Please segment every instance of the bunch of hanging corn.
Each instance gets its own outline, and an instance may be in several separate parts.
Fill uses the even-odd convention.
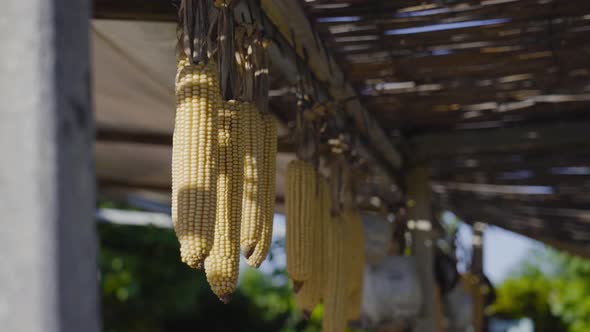
[[[211,289],[225,303],[235,289],[238,276],[240,246],[250,265],[258,267],[267,256],[271,243],[274,206],[277,128],[276,119],[267,111],[268,85],[268,61],[262,35],[250,27],[246,30],[234,27],[233,0],[215,0],[214,4],[217,9],[214,21],[210,24],[209,17],[213,4],[211,0],[182,0],[179,9],[179,56],[176,84],[177,109],[173,143],[172,178],[172,217],[176,233],[181,245],[181,259],[194,269],[204,267]],[[242,53],[245,57],[238,63],[233,55]],[[247,85],[238,85],[238,73]],[[210,45],[212,35],[216,40],[216,45]],[[234,30],[248,32],[235,35]],[[240,45],[239,40],[248,42]],[[211,55],[209,50],[217,50]]]
[[[177,105],[173,144],[172,173],[172,217],[176,233],[181,245],[181,260],[192,267],[201,268],[212,246],[215,220],[216,189],[217,131],[217,110],[221,102],[217,77],[217,70],[214,62],[191,64],[187,59],[179,60],[176,81],[176,95]]]
[[[312,229],[314,220],[314,207],[317,201],[316,180],[316,173],[311,165],[301,160],[294,160],[288,164],[286,176],[286,195],[285,199],[286,209],[286,232],[285,247],[287,259],[287,270],[289,277],[293,280],[296,292],[302,285],[302,284],[310,278],[312,267],[311,259],[314,254],[312,250]]]
[[[303,285],[299,291],[295,295],[296,305],[308,316],[313,310],[317,304],[319,304],[323,296],[323,292],[325,281],[325,264],[329,261],[326,255],[325,244],[326,230],[331,220],[331,208],[330,189],[326,179],[319,176],[317,203],[313,205],[314,216],[311,224],[312,230],[312,236],[310,240],[311,249],[314,254],[310,257],[311,263],[311,276]]]

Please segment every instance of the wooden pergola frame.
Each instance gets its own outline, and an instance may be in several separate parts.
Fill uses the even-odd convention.
[[[582,257],[590,258],[589,194],[577,181],[590,181],[590,173],[575,178],[554,172],[552,168],[590,167],[588,155],[579,150],[590,145],[590,122],[580,111],[589,101],[579,78],[588,72],[587,56],[576,46],[587,39],[578,33],[587,26],[573,14],[590,10],[589,2],[573,2],[562,6],[538,7],[535,0],[520,0],[515,11],[509,2],[469,9],[470,17],[485,17],[511,10],[510,20],[489,23],[489,27],[468,34],[457,41],[455,32],[435,31],[420,40],[397,38],[395,32],[432,21],[446,22],[454,16],[453,10],[428,17],[397,17],[385,22],[374,19],[373,12],[412,6],[414,2],[405,0],[391,4],[373,2],[359,10],[357,23],[378,34],[378,41],[361,50],[351,49],[366,32],[352,31],[339,34],[340,42],[331,33],[329,21],[312,21],[318,16],[336,18],[351,14],[343,8],[328,12],[295,1],[243,0],[236,10],[241,15],[253,18],[273,41],[268,53],[288,84],[296,85],[301,67],[311,79],[321,101],[333,101],[343,109],[334,116],[340,127],[356,136],[354,149],[367,161],[373,174],[403,198],[399,205],[407,205],[410,220],[430,227],[413,230],[413,251],[420,262],[422,288],[428,291],[416,331],[436,331],[437,309],[432,267],[433,258],[432,205],[452,210],[469,223],[481,221],[503,227]],[[14,225],[0,235],[0,247],[15,254],[7,259],[16,266],[14,274],[0,280],[11,304],[3,326],[9,330],[80,331],[99,331],[96,280],[96,242],[94,229],[95,185],[168,191],[166,184],[132,183],[106,178],[95,181],[92,141],[171,146],[170,134],[100,128],[94,132],[90,84],[89,23],[91,19],[175,22],[177,11],[170,0],[101,0],[23,1],[11,0],[0,14],[0,23],[11,28],[0,30],[3,51],[0,55],[0,86],[6,111],[0,114],[1,145],[7,153],[0,174],[0,206]],[[573,90],[575,95],[523,95],[523,89],[503,86],[501,96],[508,101],[480,106],[497,98],[499,90],[481,81],[507,81],[516,74],[526,76],[532,90]],[[516,113],[506,126],[491,125],[494,129],[456,130],[455,123],[471,128],[504,121],[502,105],[521,102],[540,111],[538,122],[513,120],[531,116],[524,111]],[[368,96],[359,88],[368,81],[386,79],[413,81],[412,89],[393,94],[373,90]],[[385,49],[396,51],[371,63],[357,63],[344,69],[342,62]],[[441,40],[459,51],[443,58],[414,55],[419,50],[430,52],[440,46]],[[548,52],[543,41],[533,40],[525,49],[513,48],[526,38],[535,39],[535,31],[546,32],[552,49]],[[401,131],[393,141],[391,123],[411,122],[410,131]],[[561,122],[552,110],[561,102],[570,120]],[[547,187],[547,193],[509,192],[531,186]],[[279,141],[280,151],[291,152],[295,149],[292,140]],[[533,175],[509,179],[505,174],[523,169]],[[534,80],[558,69],[563,73],[542,81]],[[556,47],[555,29],[567,30]],[[472,112],[481,122],[465,120],[465,112]],[[429,88],[428,101],[416,86]],[[506,38],[509,31],[518,31],[518,39]],[[491,44],[474,47],[480,39]],[[30,288],[24,293],[21,285],[24,281]],[[493,112],[470,111],[479,107]],[[562,14],[569,20],[555,21]],[[515,162],[505,156],[520,156]]]

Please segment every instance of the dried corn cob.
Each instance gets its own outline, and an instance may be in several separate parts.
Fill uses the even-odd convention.
[[[331,206],[331,202],[329,190],[329,186],[325,178],[319,178],[318,191],[314,208],[314,216],[312,224],[312,234],[311,243],[313,255],[311,256],[312,266],[311,277],[303,285],[301,289],[295,296],[297,306],[303,310],[306,315],[310,314],[314,308],[321,300],[324,287],[324,266],[326,261],[324,243],[327,224],[324,223],[330,222],[331,218],[330,214]]]
[[[240,128],[242,132],[240,139],[244,149],[244,186],[242,202],[242,216],[240,242],[242,253],[247,260],[252,254],[260,238],[262,228],[262,224],[264,200],[263,162],[263,156],[264,130],[261,116],[251,103],[240,103],[241,107],[240,112]]]
[[[172,217],[177,237],[181,245],[181,259],[190,266],[200,269],[212,246],[215,217],[216,191],[217,127],[216,107],[220,102],[219,85],[216,66],[214,62],[192,65],[186,60],[179,60],[176,80],[176,94],[177,104],[176,119],[173,140],[172,177]]]
[[[302,283],[310,278],[312,265],[310,259],[313,254],[311,250],[311,225],[313,217],[314,194],[316,186],[315,181],[315,171],[312,166],[305,162],[300,160],[296,160],[289,163],[287,168],[286,207],[286,237],[285,242],[287,261],[287,271],[295,286],[296,291],[301,287]]]
[[[325,265],[326,282],[324,296],[324,311],[323,326],[322,330],[325,332],[340,332],[345,330],[346,324],[346,294],[347,278],[345,262],[344,237],[344,221],[340,218],[333,218],[328,224],[325,244],[328,259]]]
[[[262,118],[263,134],[264,132],[262,157],[261,194],[263,198],[261,225],[261,233],[252,255],[246,260],[250,266],[259,267],[267,256],[270,248],[272,239],[275,198],[276,166],[277,144],[277,122],[273,115],[269,113],[263,113]]]
[[[239,260],[240,248],[239,244],[243,179],[243,156],[239,136],[239,107],[236,101],[223,102],[222,106],[218,111],[218,145],[217,210],[213,245],[210,253],[205,262],[205,267],[207,278],[212,290],[223,302],[227,303],[237,284],[239,269]]]

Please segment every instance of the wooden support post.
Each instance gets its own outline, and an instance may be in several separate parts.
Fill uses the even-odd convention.
[[[473,223],[472,252],[472,258],[470,270],[476,281],[476,283],[473,288],[474,290],[473,294],[474,298],[474,332],[484,332],[484,312],[485,306],[483,288],[485,287],[483,279],[483,234],[487,224],[480,222]]]
[[[0,165],[0,209],[4,223],[0,234],[1,270],[0,277],[0,330],[15,332],[99,332],[97,288],[98,276],[96,259],[97,247],[94,218],[95,202],[93,131],[90,90],[89,31],[90,2],[86,0],[4,0],[0,12],[0,149],[2,155]]]
[[[423,302],[421,314],[414,328],[414,332],[433,332],[437,331],[436,320],[436,295],[437,290],[434,277],[434,241],[432,228],[431,199],[431,190],[429,181],[430,171],[428,167],[421,166],[410,171],[407,178],[408,200],[408,227],[412,233],[412,251],[417,261],[417,267],[421,285]]]

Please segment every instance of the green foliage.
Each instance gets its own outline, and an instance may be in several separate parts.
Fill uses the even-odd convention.
[[[493,313],[510,318],[530,317],[535,323],[535,331],[546,331],[557,332],[561,331],[576,332],[583,332],[590,331],[590,262],[586,260],[548,249],[533,253],[524,263],[522,268],[513,276],[503,282],[497,290],[497,301],[491,308]]]
[[[553,313],[561,318],[569,327],[569,332],[583,332],[590,331],[590,262],[576,257],[555,253],[555,260],[558,262],[559,270],[555,275],[554,287],[556,291],[552,294],[551,301]]]
[[[99,260],[102,297],[103,330],[107,332],[198,331],[229,331],[286,332],[299,331],[316,332],[321,330],[321,311],[314,311],[311,321],[305,321],[295,306],[290,287],[284,270],[277,270],[268,276],[254,269],[247,269],[243,271],[239,287],[229,304],[223,305],[210,291],[203,272],[191,269],[180,262],[178,244],[173,231],[147,227],[98,224],[101,248]]]

